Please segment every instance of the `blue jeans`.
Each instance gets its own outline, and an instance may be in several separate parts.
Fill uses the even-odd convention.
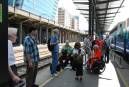
[[[55,74],[56,72],[56,68],[58,64],[58,52],[52,52],[52,65],[51,74]]]

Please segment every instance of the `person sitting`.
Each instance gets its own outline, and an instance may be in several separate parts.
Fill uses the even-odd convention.
[[[99,61],[101,61],[102,56],[102,52],[98,45],[94,45],[93,48],[93,52],[89,60],[88,61],[89,68],[91,69],[93,65],[96,60]]]
[[[61,55],[59,58],[59,64],[62,69],[64,69],[66,65],[67,52],[66,50],[62,50]]]
[[[67,66],[70,60],[71,67],[73,64],[73,60],[71,56],[73,48],[72,50],[72,48],[69,44],[69,42],[70,41],[66,40],[66,43],[63,47],[61,51],[67,53],[66,55],[67,57],[65,59],[65,66]]]

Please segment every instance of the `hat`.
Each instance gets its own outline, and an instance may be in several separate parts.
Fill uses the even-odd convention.
[[[58,33],[60,31],[58,29],[54,29],[53,31],[54,33]]]

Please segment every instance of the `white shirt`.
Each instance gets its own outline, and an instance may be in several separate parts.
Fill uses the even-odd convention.
[[[85,38],[84,41],[84,47],[89,48],[90,48],[92,44],[90,40],[87,38]]]
[[[74,48],[73,50],[73,54],[79,54],[79,50]],[[84,55],[84,50],[81,48],[80,47],[81,51],[80,54],[83,55]]]
[[[13,49],[12,41],[8,40],[8,65],[10,66],[16,64],[16,62]]]

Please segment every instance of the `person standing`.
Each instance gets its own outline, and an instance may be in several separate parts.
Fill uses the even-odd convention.
[[[26,80],[26,84],[27,86],[25,87],[37,87],[39,86],[35,84],[36,77],[37,75],[38,63],[40,59],[39,56],[39,51],[37,46],[37,42],[36,38],[37,34],[37,29],[33,27],[30,27],[29,32],[29,34],[25,37],[24,42],[24,56],[25,58],[24,59],[27,66],[27,70],[26,74],[27,72]]]
[[[92,46],[91,42],[89,38],[89,36],[87,36],[84,40],[84,50],[85,48],[87,55],[88,53],[88,59],[91,55],[91,46]]]
[[[54,47],[52,51],[51,50],[52,55],[52,59],[51,72],[51,76],[57,76],[56,69],[58,64],[58,60],[59,48],[58,40],[59,36],[59,30],[58,29],[54,29],[52,32],[52,35],[50,39],[50,45],[53,45]]]
[[[110,50],[109,46],[108,41],[105,40],[104,43],[105,49],[105,53],[106,63],[109,63],[109,54]]]
[[[17,29],[15,28],[8,28],[8,67],[9,73],[11,78],[9,83],[9,87],[13,87],[18,84],[21,80],[21,78],[19,78],[17,71],[16,62],[13,49],[13,43],[17,42],[16,41],[17,36],[16,38],[17,33]]]
[[[76,42],[74,46],[73,53],[72,54],[74,61],[75,67],[76,75],[75,79],[78,80],[78,79],[82,80],[83,72],[83,61],[84,51],[81,47],[81,46],[80,42]]]

